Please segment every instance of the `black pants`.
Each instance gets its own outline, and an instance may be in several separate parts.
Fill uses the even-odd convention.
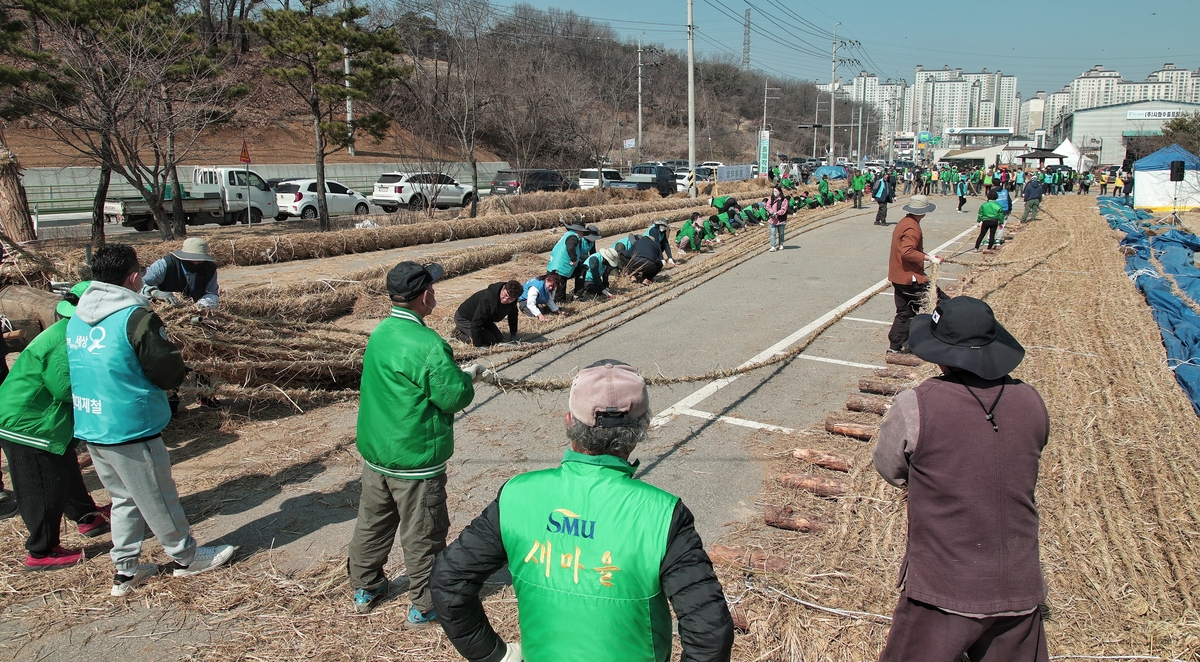
[[[85,485],[74,449],[70,448],[61,456],[35,448],[0,440],[0,445],[8,458],[13,486],[16,492],[19,511],[30,533],[25,546],[30,553],[37,556],[45,556],[59,544],[60,523],[63,516],[74,522],[98,510]]]
[[[959,201],[957,210],[961,212],[964,205],[965,205],[966,199],[966,198],[960,195],[958,198]]]
[[[942,611],[930,605],[910,599],[902,592],[894,613],[885,648],[880,657],[880,662],[904,662],[914,660],[959,660],[965,652],[972,662],[1045,662],[1049,660],[1044,624],[1039,609],[1021,616],[971,618]]]
[[[912,319],[916,316],[926,295],[929,283],[921,284],[914,283],[908,285],[892,283],[896,310],[895,317],[888,335],[889,339],[890,349],[900,352],[908,342],[909,330]],[[938,301],[949,299],[939,287],[937,291]]]
[[[635,276],[640,280],[653,280],[656,275],[662,270],[663,262],[656,260],[650,260],[646,258],[634,256],[626,268],[626,273],[631,276]]]
[[[605,271],[601,277],[601,281],[598,282],[589,280],[585,281],[584,293],[592,296],[603,295],[604,290],[609,289],[610,279],[610,271]]]
[[[886,223],[887,211],[887,202],[878,202],[878,209],[875,221],[876,224],[885,225]]]
[[[982,222],[980,232],[974,247],[978,250],[985,235],[988,235],[988,249],[994,248],[995,243],[995,236],[999,226],[998,221],[990,220],[986,220]]]
[[[853,193],[854,208],[863,208],[862,202],[863,196],[863,191],[859,190],[855,190]]]
[[[454,320],[455,322],[455,337],[465,343],[479,347],[485,347],[495,345],[503,342],[503,334],[495,323],[484,321],[481,334],[483,343],[476,345],[473,341],[471,334],[471,321],[460,318],[456,316]]]

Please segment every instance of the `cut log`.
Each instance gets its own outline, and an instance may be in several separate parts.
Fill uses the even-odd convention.
[[[902,368],[878,368],[874,370],[875,377],[897,379],[907,381],[915,381],[920,377],[916,372]]]
[[[845,406],[847,410],[852,411],[875,413],[882,416],[886,414],[890,408],[890,399],[872,395],[856,394],[849,395]]]
[[[38,336],[43,330],[43,324],[38,319],[15,319],[9,318],[8,323],[12,330],[4,334],[5,341],[10,352],[19,352],[24,350],[34,338]]]
[[[739,566],[755,570],[777,573],[787,572],[790,564],[786,559],[760,552],[746,550],[740,547],[733,547],[716,544],[710,546],[709,553],[711,560]]]
[[[3,333],[3,339],[7,341],[12,340],[20,340],[25,338],[25,329],[19,329]]]
[[[878,426],[870,425],[848,420],[832,418],[827,418],[825,424],[826,431],[834,434],[838,434],[862,440],[870,440],[878,431]]]
[[[890,382],[885,382],[877,380],[863,378],[859,380],[858,384],[860,391],[877,394],[890,396],[895,395],[905,390],[908,390],[909,386],[905,384]]]
[[[815,516],[797,511],[789,506],[768,506],[765,511],[764,518],[766,524],[772,527],[801,532],[819,532],[825,529],[825,524],[817,520]]]
[[[802,448],[793,449],[793,457],[828,469],[845,472],[849,471],[853,464],[853,459],[846,455],[838,453]]]
[[[924,361],[915,355],[900,353],[892,353],[890,352],[885,355],[885,363],[892,365],[897,365],[915,367],[922,365]]]
[[[785,487],[805,490],[820,496],[841,496],[849,493],[849,487],[840,481],[806,474],[784,474],[779,477],[779,481]]]
[[[744,609],[741,605],[730,605],[730,615],[736,630],[744,633],[749,632],[750,629],[748,617]]]

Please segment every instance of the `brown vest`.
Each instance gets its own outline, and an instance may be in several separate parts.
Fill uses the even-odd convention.
[[[910,457],[908,500],[908,542],[902,577],[909,598],[961,613],[984,615],[1029,610],[1045,599],[1045,585],[1040,566],[1038,538],[1039,517],[1034,499],[1040,454],[1048,439],[1049,421],[1045,405],[1034,388],[1010,377],[991,381],[958,371],[954,377],[941,376],[927,380],[915,389],[919,407],[920,429],[916,451]],[[998,432],[987,419],[985,411],[958,379],[965,380],[989,409],[1005,384],[1003,395],[993,412]]]

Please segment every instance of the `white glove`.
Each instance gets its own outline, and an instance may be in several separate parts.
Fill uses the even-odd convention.
[[[473,364],[462,368],[464,372],[470,376],[473,383],[476,383],[482,379],[486,369],[483,365],[477,364]]]
[[[676,266],[676,264],[673,258],[668,258],[668,265],[672,267]]]
[[[932,254],[928,256],[931,263],[936,264],[941,264],[943,261],[943,259],[935,255]]]
[[[178,305],[180,300],[171,293],[156,288],[149,291],[149,297],[155,299],[166,302],[171,305]]]
[[[217,304],[202,299],[197,301],[195,305],[197,309],[204,310],[214,310],[217,308]]]
[[[501,660],[501,662],[523,662],[521,647],[519,643],[514,642],[505,644],[507,648],[505,656]]]
[[[614,296],[610,291],[609,289],[605,288],[602,292],[605,297],[610,299],[614,297]]]

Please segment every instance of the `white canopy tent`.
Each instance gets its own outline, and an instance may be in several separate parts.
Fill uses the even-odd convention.
[[[1134,167],[1134,207],[1147,210],[1153,213],[1167,213],[1175,210],[1184,211],[1200,208],[1200,158],[1188,152],[1178,145],[1173,144],[1135,162]],[[1180,182],[1171,182],[1170,177],[1170,165],[1172,161],[1182,161],[1184,165],[1184,180]]]
[[[1095,161],[1092,158],[1085,156],[1068,138],[1056,148],[1052,151],[1065,157],[1063,163],[1078,172],[1084,173],[1090,170]]]

